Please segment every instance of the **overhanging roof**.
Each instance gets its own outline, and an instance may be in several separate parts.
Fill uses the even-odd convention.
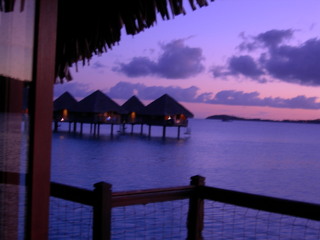
[[[84,65],[91,59],[93,55],[98,55],[103,53],[110,49],[120,41],[122,28],[124,27],[127,34],[134,35],[154,25],[157,21],[157,16],[160,15],[163,20],[167,20],[177,15],[186,13],[183,6],[183,0],[117,0],[113,1],[103,0],[58,0],[58,19],[57,36],[56,59],[56,81],[65,82],[63,81],[72,79],[69,69],[75,62],[82,61]],[[8,12],[13,11],[16,0],[0,0],[0,11]],[[189,0],[189,4],[194,11],[196,9],[196,5],[200,7],[207,6],[208,4],[207,0]],[[25,0],[20,0],[21,12],[24,7]]]
[[[69,92],[65,92],[55,100],[54,101],[54,111],[59,111],[64,109],[68,109],[69,110],[77,104],[77,101]]]
[[[139,114],[142,113],[145,107],[143,103],[135,96],[133,96],[125,102],[122,106],[122,108],[123,108],[129,112],[135,112]]]
[[[165,94],[159,98],[155,100],[145,107],[144,112],[145,115],[152,115],[161,116],[172,115],[183,114],[188,117],[192,118],[194,115],[188,110],[179,103],[177,101],[167,94]]]
[[[127,112],[123,109],[115,102],[99,90],[97,90],[77,103],[72,110],[73,112],[98,113],[111,112],[115,112],[119,114],[123,114]]]

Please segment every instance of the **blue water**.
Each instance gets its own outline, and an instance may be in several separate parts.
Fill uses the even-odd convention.
[[[206,177],[206,185],[265,195],[310,202],[320,203],[320,193],[319,189],[320,177],[320,125],[312,124],[279,123],[267,122],[250,122],[240,121],[224,122],[216,120],[192,119],[189,124],[191,131],[190,135],[184,134],[185,128],[181,132],[182,139],[176,140],[177,128],[167,128],[168,137],[164,142],[161,138],[161,128],[152,128],[152,139],[147,138],[148,128],[144,126],[144,135],[140,136],[140,127],[136,126],[134,135],[130,135],[130,126],[126,135],[117,134],[118,127],[115,128],[115,135],[111,138],[109,126],[103,126],[100,131],[100,137],[95,137],[89,134],[87,127],[83,136],[71,134],[66,131],[62,131],[53,134],[52,153],[52,181],[92,189],[94,183],[104,181],[112,184],[114,191],[188,185],[190,177],[194,175],[201,175]],[[67,126],[61,126],[62,130],[68,130]]]

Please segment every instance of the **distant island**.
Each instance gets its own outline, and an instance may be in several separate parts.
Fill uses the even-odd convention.
[[[206,118],[207,119],[211,119],[225,121],[252,121],[271,122],[277,122],[296,123],[307,123],[320,124],[320,119],[310,120],[273,120],[254,118],[253,119],[247,118],[243,118],[234,116],[226,115],[213,115]]]

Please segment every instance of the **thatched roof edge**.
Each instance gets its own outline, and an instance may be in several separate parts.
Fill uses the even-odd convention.
[[[154,25],[157,21],[157,13],[160,13],[162,19],[166,20],[170,19],[169,9],[173,17],[177,15],[186,13],[183,6],[183,0],[142,0],[116,1],[96,0],[90,4],[85,0],[59,0],[58,30],[56,58],[56,69],[57,81],[63,82],[72,79],[69,69],[69,67],[81,60],[85,66],[94,55],[100,55],[110,49],[120,41],[122,27],[125,27],[127,34],[134,35]],[[201,7],[208,5],[207,0],[195,0],[189,0],[190,6],[194,11],[196,8],[196,4]]]

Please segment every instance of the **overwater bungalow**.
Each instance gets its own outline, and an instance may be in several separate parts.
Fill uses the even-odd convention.
[[[164,94],[164,95],[147,105],[144,110],[145,119],[144,122],[149,125],[149,137],[151,134],[151,125],[159,126],[163,126],[163,138],[165,138],[166,131],[166,127],[178,127],[178,138],[180,138],[180,127],[188,127],[188,118],[192,118],[194,115],[188,110],[174,99],[170,96],[168,94]]]
[[[131,124],[131,135],[133,132],[134,125],[139,124],[141,125],[141,134],[143,131],[143,123],[144,125],[143,119],[144,121],[143,116],[145,105],[135,96],[133,96],[125,102],[121,107],[127,111],[127,114],[122,115],[123,130],[125,133],[125,125],[127,124]]]
[[[127,123],[142,123],[143,119],[143,115],[145,106],[144,105],[136,96],[133,96],[125,102],[122,106],[122,108],[126,110],[128,113],[125,115],[123,115],[123,120]]]
[[[80,122],[80,133],[82,133],[82,124],[87,123],[93,125],[94,129],[94,134],[97,133],[99,134],[100,124],[111,124],[113,129],[113,125],[121,123],[121,115],[127,112],[120,106],[110,98],[99,90],[97,90],[77,103],[72,109],[71,111],[74,117],[74,133],[76,130],[76,124]],[[113,130],[112,131],[111,135],[113,134]]]
[[[55,124],[55,131],[57,131],[59,121],[60,122],[68,122],[73,121],[73,117],[70,113],[70,110],[77,104],[77,100],[68,92],[64,92],[64,93],[54,100],[53,104],[54,106],[53,116],[53,120]]]

